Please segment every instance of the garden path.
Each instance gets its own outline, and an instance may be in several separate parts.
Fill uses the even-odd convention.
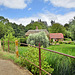
[[[0,75],[33,75],[27,70],[25,70],[12,63],[12,62],[8,60],[4,60],[0,59]]]

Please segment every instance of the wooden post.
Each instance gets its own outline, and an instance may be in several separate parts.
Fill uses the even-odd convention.
[[[40,43],[39,44],[39,75],[41,75],[41,54]]]
[[[3,52],[4,50],[4,40],[3,42]]]
[[[8,41],[8,53],[9,51],[9,39]]]
[[[0,42],[0,50],[1,48],[1,40]]]
[[[18,48],[18,40],[15,40],[15,44],[16,48],[15,46],[16,50],[16,57],[18,58],[19,57]]]

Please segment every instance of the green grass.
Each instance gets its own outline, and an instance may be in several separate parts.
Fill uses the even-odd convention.
[[[19,53],[21,55],[26,51],[28,50],[28,47],[18,47]]]
[[[70,55],[75,56],[75,45],[67,44],[61,44],[59,45],[52,45],[47,48],[48,49],[56,51]],[[26,51],[28,50],[28,47],[20,47],[18,48],[19,50],[19,54],[21,55]]]
[[[67,44],[59,44],[61,45],[56,45],[52,46],[54,45],[48,47],[47,49],[53,50],[56,51],[67,54],[74,56],[75,56],[75,45]]]

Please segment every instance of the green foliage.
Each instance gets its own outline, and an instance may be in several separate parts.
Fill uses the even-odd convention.
[[[12,27],[15,32],[14,36],[20,38],[26,37],[25,36],[25,32],[26,32],[25,28],[26,27],[21,24],[19,25],[15,23],[10,23],[8,24]]]
[[[50,32],[53,33],[63,33],[65,36],[65,27],[58,23],[54,23],[50,28]]]
[[[4,35],[5,33],[4,24],[0,22],[0,40]]]
[[[66,30],[65,34],[65,38],[71,38],[71,32],[68,30]]]
[[[31,34],[28,36],[27,43],[28,44],[34,45],[38,46],[40,42],[41,46],[43,45],[43,47],[48,47],[49,45],[49,40],[45,33],[46,32],[40,32],[35,34]]]
[[[72,25],[70,29],[71,33],[71,36],[74,41],[75,39],[75,25]]]
[[[26,38],[20,38],[20,43],[26,43],[28,37],[24,37]]]
[[[55,40],[54,44],[56,45],[57,42]]]
[[[6,35],[10,33],[14,34],[13,28],[12,27],[7,25],[8,24],[2,24],[4,23],[0,22],[0,38],[4,37],[5,33]]]
[[[11,43],[11,42],[15,42],[15,40],[19,40],[13,36],[11,32],[10,34],[6,35],[5,34],[3,39],[2,37],[2,41],[6,41],[4,43],[4,47],[7,52],[8,48],[8,39],[9,41],[9,48],[10,52],[13,51],[14,53],[15,49],[15,43]]]
[[[51,39],[51,42],[53,42],[53,39]]]
[[[75,41],[72,41],[71,44],[74,45],[75,45]]]
[[[53,66],[51,67],[55,69],[54,70],[52,74],[53,75],[74,75],[75,74],[74,69],[75,71],[74,67],[75,69],[75,59],[74,59],[61,55],[49,52],[45,55],[47,55],[46,61]],[[70,55],[75,56],[75,45],[67,44],[62,44],[58,45],[50,46],[47,48],[58,52],[64,53]]]
[[[30,60],[32,62],[38,66],[39,66],[39,50],[36,48],[28,46],[28,50],[27,51],[23,53],[23,56],[25,59],[22,58],[21,60],[23,61],[23,66],[26,66],[34,75],[38,75],[39,73],[39,69],[30,63],[25,60],[26,59]],[[41,60],[42,62],[41,63],[41,67],[48,72],[51,73],[53,72],[53,68],[52,70],[51,65],[48,64],[45,60],[45,53],[42,49],[41,52],[41,58],[42,56]],[[42,71],[42,75],[46,75],[46,73]]]
[[[66,23],[64,26],[66,30],[69,30],[69,24]]]
[[[54,70],[52,74],[55,75],[74,75],[74,71],[73,73],[75,64],[74,62],[75,62],[74,60],[71,60],[71,58],[65,56],[57,55],[59,54],[49,53],[48,51],[46,61],[53,66],[51,67],[55,69]],[[74,63],[74,67],[73,64],[72,63]]]
[[[28,24],[25,28],[26,31],[31,30],[35,30],[37,25],[38,27],[38,29],[47,29],[47,26],[45,25],[41,22],[35,22],[32,24],[33,23]]]
[[[64,38],[65,41],[73,41],[69,38]]]
[[[59,41],[59,44],[63,44],[63,42],[61,41]]]
[[[67,32],[71,33],[67,35],[71,35],[69,37],[73,38],[71,39],[74,40],[75,40],[75,18],[73,19],[69,22],[69,27],[67,31]]]
[[[52,68],[54,68],[54,70],[52,74],[55,75],[64,75],[62,74],[67,75],[74,75],[75,63],[75,58],[74,60],[69,58],[69,57],[64,56],[50,52],[44,52],[45,56],[44,54],[45,62],[46,60],[48,64],[51,65]],[[53,45],[55,46],[51,45],[46,49],[48,49],[53,50],[59,52],[74,56],[75,56],[75,45],[67,44],[62,44],[58,45]],[[19,50],[21,55],[23,55],[21,54],[25,55],[26,57],[28,60],[28,57],[29,56],[31,58],[29,60],[31,60],[33,62],[31,55],[32,56],[35,58],[38,58],[33,56],[35,55],[35,54],[39,55],[36,53],[33,54],[33,49],[35,52],[36,48],[34,50],[31,46],[31,48],[27,47],[20,47]],[[22,59],[23,65],[25,65],[26,60]],[[25,54],[23,54],[23,53],[29,53],[27,52],[30,51],[30,52],[28,56],[27,57]],[[27,62],[28,66],[31,65],[31,64]],[[32,49],[32,51],[31,51],[28,49]],[[34,62],[36,63],[36,59]],[[43,59],[42,62],[43,64]],[[42,49],[41,51],[43,51]]]
[[[2,38],[5,34],[8,35],[8,33],[12,32],[12,35],[13,33],[15,37],[24,37],[25,35],[26,29],[25,31],[25,26],[21,25],[23,24],[17,25],[19,24],[9,22],[9,20],[4,18],[5,17],[0,16],[0,29],[1,33],[0,34],[0,38]]]

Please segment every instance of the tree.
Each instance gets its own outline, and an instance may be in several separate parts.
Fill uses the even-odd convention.
[[[51,24],[52,26],[55,22],[56,21],[51,20]]]
[[[10,42],[15,42],[15,40],[20,40],[14,37],[16,36],[12,36],[14,35],[11,33],[10,33],[6,35],[5,33],[4,37],[0,40],[5,41],[4,44],[5,49],[7,52],[8,48],[8,39],[10,41],[9,44],[10,53],[11,51],[15,51],[15,46],[14,48],[15,44],[16,43],[12,43]]]
[[[75,25],[72,25],[70,29],[71,33],[71,36],[74,41],[75,39]]]
[[[48,47],[49,45],[49,40],[45,33],[46,32],[38,32],[40,33],[31,34],[29,35],[27,40],[27,44],[35,45],[38,46],[40,42],[41,47],[43,44],[43,47]]]
[[[1,21],[0,23],[0,39],[4,36],[5,32],[4,25]]]
[[[63,33],[65,36],[65,27],[58,23],[54,23],[50,28],[50,32],[53,33]]]
[[[69,30],[69,24],[66,23],[64,26],[66,30]]]
[[[75,18],[73,19],[69,22],[69,30],[67,30],[71,33],[71,37],[74,41],[75,39]]]
[[[17,24],[16,23],[11,23],[11,22],[9,22],[10,21],[2,16],[0,16],[0,22],[3,23],[3,26],[4,26],[4,31],[3,31],[5,34],[8,34],[9,32],[12,32],[14,34],[15,37],[24,37],[25,36],[25,31],[27,31],[25,30],[25,26],[23,26],[21,23],[20,25]],[[1,35],[0,37],[3,37],[4,36],[4,34]],[[5,31],[5,32],[4,31]]]
[[[26,31],[31,30],[35,30],[37,25],[38,27],[38,29],[47,29],[47,25],[43,24],[45,23],[39,22],[36,22],[28,24],[25,28]]]

